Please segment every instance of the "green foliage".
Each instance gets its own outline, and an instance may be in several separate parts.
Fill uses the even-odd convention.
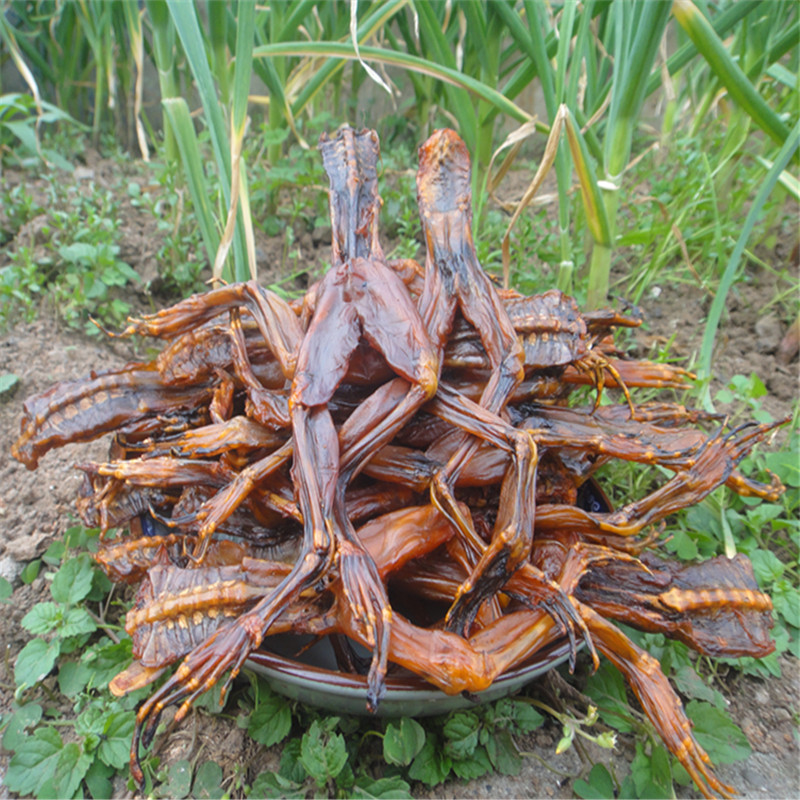
[[[39,129],[42,124],[64,123],[79,126],[69,115],[56,106],[46,102],[42,104],[41,114],[38,112],[34,98],[30,95],[14,94],[0,94],[0,162],[10,162],[25,167],[38,167],[42,161],[63,169],[72,169],[71,165],[57,149],[42,146],[39,140]]]
[[[673,782],[687,785],[691,782],[680,764],[666,749],[646,718],[629,704],[624,680],[618,670],[608,662],[604,662],[596,674],[589,678],[585,692],[597,703],[600,720],[621,733],[634,734],[636,750],[629,775],[619,787],[606,768],[599,764],[595,765],[586,780],[575,781],[574,790],[579,797],[664,798],[674,797]],[[629,635],[655,657],[685,695],[701,699],[693,699],[685,705],[685,710],[692,723],[695,736],[708,753],[713,763],[729,763],[746,758],[751,753],[747,739],[728,714],[722,695],[700,679],[685,646],[667,640],[662,636],[648,635],[626,630]]]
[[[7,194],[11,219],[22,221],[36,209],[36,225],[31,244],[20,244],[11,256],[11,263],[0,272],[0,323],[7,324],[23,315],[27,320],[32,318],[43,300],[52,303],[61,317],[71,326],[80,327],[93,336],[99,331],[89,320],[89,315],[110,326],[119,325],[127,316],[131,306],[120,296],[130,284],[140,282],[137,273],[119,258],[119,199],[114,193],[91,182],[81,186],[72,181],[65,184],[57,173],[48,175],[48,190],[51,202],[45,207],[38,206],[18,187]]]
[[[48,551],[42,560],[58,569],[47,573],[52,600],[36,603],[22,619],[22,626],[34,636],[17,655],[14,673],[17,692],[10,712],[1,718],[2,746],[12,754],[3,783],[9,791],[36,798],[85,796],[110,797],[112,776],[127,772],[137,695],[120,700],[111,697],[107,688],[108,681],[131,661],[131,641],[125,637],[119,641],[113,624],[93,614],[86,603],[102,599],[111,587],[107,579],[95,566],[88,552],[70,552],[62,541]],[[97,532],[71,527],[64,539],[74,547],[83,548],[96,541]],[[61,701],[52,690],[53,682],[49,677],[55,671],[58,690],[73,706],[69,720],[61,717]],[[71,730],[65,739],[56,726],[66,726]]]
[[[253,739],[266,747],[282,742],[290,732],[291,726],[291,711],[287,703],[279,696],[269,691],[266,695],[258,698],[255,709],[248,719],[247,728],[248,733]]]
[[[522,760],[513,737],[531,732],[542,724],[544,718],[524,699],[506,699],[468,711],[458,711],[442,717],[427,718],[422,722],[407,718],[383,722],[340,717],[322,717],[273,694],[259,681],[254,681],[251,690],[255,705],[244,724],[255,737],[265,737],[266,730],[274,723],[280,734],[266,733],[266,741],[285,741],[278,771],[259,774],[250,790],[250,796],[291,797],[305,793],[311,785],[332,795],[345,794],[360,797],[410,797],[410,780],[435,786],[453,776],[466,780],[476,778],[495,770],[504,774],[517,774]],[[291,727],[302,732],[287,740],[287,719],[284,715],[291,707],[296,724]],[[373,752],[375,736],[383,740],[381,753]]]
[[[630,187],[648,185],[646,197],[623,186],[620,201],[620,235],[617,242],[629,266],[612,289],[623,292],[637,304],[653,286],[672,281],[697,287],[698,292],[711,293],[721,277],[729,254],[740,232],[753,187],[762,181],[764,173],[756,161],[767,146],[763,140],[753,136],[745,137],[733,151],[724,147],[728,128],[721,120],[710,120],[697,133],[678,128],[629,171]],[[754,249],[793,224],[791,208],[786,204],[786,193],[778,188],[766,203],[762,220],[756,227],[748,243],[747,256],[755,263]],[[796,282],[794,276],[764,264],[774,276],[777,294],[791,291]],[[736,280],[744,280],[747,272],[740,267]],[[725,208],[720,210],[720,197],[725,197]]]
[[[616,797],[613,779],[607,768],[603,764],[594,764],[586,780],[582,779],[576,780],[573,785],[573,791],[578,797],[587,799],[594,798],[599,798],[603,800],[611,800]]]
[[[731,763],[748,757],[752,751],[745,735],[733,722],[724,710],[701,701],[693,700],[686,705],[686,712],[693,724],[695,735],[714,763]]]
[[[395,764],[401,766],[408,766],[424,746],[426,737],[424,728],[415,720],[408,718],[402,718],[399,723],[391,722],[387,725],[383,740],[383,757],[388,764]]]
[[[229,796],[223,789],[223,775],[221,767],[215,761],[206,761],[197,765],[186,759],[180,759],[172,764],[168,769],[158,774],[165,779],[151,794],[156,797],[173,798],[180,800],[187,797],[198,798],[208,798],[215,800]]]
[[[245,159],[251,163],[250,194],[256,222],[269,235],[277,235],[296,226],[309,230],[316,226],[329,224],[326,197],[319,190],[327,185],[327,178],[317,151],[288,140],[284,131],[276,135],[265,125],[245,143]],[[322,133],[336,127],[334,119],[328,113],[321,113],[312,120],[298,122],[298,132],[311,141],[316,141]],[[263,151],[278,141],[285,143],[288,152],[271,162],[263,160]]]
[[[155,222],[158,239],[160,243],[156,256],[158,275],[147,288],[159,295],[182,297],[204,290],[203,272],[209,268],[208,260],[202,257],[202,237],[200,228],[184,206],[183,193],[178,175],[178,167],[174,162],[154,163],[151,169],[128,181],[124,189],[132,206],[151,217]]]
[[[2,373],[0,376],[0,397],[11,394],[19,384],[19,377],[12,373]]]

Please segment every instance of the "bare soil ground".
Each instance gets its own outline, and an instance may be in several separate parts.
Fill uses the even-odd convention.
[[[9,708],[13,675],[8,669],[29,636],[18,623],[34,604],[49,597],[44,577],[22,587],[17,576],[24,564],[41,555],[52,541],[61,536],[74,518],[73,503],[81,475],[74,468],[75,463],[106,459],[108,441],[66,447],[46,455],[37,472],[30,472],[10,457],[10,446],[18,433],[22,399],[55,383],[119,365],[133,358],[129,343],[74,333],[45,316],[30,324],[20,324],[0,334],[0,373],[12,372],[21,378],[15,394],[0,399],[0,573],[15,582],[14,602],[0,613],[0,634],[7,666],[0,665],[0,711]],[[718,768],[719,777],[737,787],[744,797],[797,797],[800,792],[800,756],[796,721],[800,712],[800,671],[797,660],[785,656],[781,661],[782,677],[765,682],[749,678],[734,679],[724,689],[733,717],[748,736],[754,752],[746,761]],[[790,413],[797,393],[798,361],[782,366],[774,356],[786,327],[773,313],[763,314],[775,288],[755,278],[736,287],[720,332],[715,360],[715,386],[724,386],[732,375],[756,372],[771,392],[762,405],[776,418]],[[451,781],[430,791],[417,787],[419,797],[572,797],[572,777],[585,768],[574,748],[560,756],[553,755],[561,726],[550,721],[519,745],[538,756],[524,759],[522,772],[516,778],[496,775],[467,783]],[[647,356],[651,347],[674,336],[671,354],[688,359],[697,351],[710,298],[688,285],[666,284],[642,306],[649,322],[634,341],[641,356]],[[253,772],[277,765],[276,752],[263,752],[231,722],[197,713],[191,734],[179,731],[159,746],[166,760],[191,759],[201,745],[230,767],[236,761],[253,766]],[[142,274],[153,276],[154,231],[145,214],[125,201],[122,212],[122,257]],[[591,755],[608,764],[621,780],[634,753],[623,736],[616,753],[594,751]],[[300,241],[313,263],[324,263],[330,250],[317,236]],[[113,163],[99,161],[91,165],[94,180],[112,182]],[[281,243],[262,241],[261,253],[267,265]],[[765,255],[787,267],[788,248]],[[9,755],[0,753],[0,779]]]

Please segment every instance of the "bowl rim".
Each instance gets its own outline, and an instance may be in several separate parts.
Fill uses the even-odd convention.
[[[274,679],[294,684],[311,681],[320,687],[326,687],[332,692],[367,692],[367,676],[319,667],[270,651],[267,640],[260,649],[250,654],[245,666],[249,666],[259,673],[267,673]],[[567,659],[572,645],[567,637],[562,637],[538,650],[525,660],[509,668],[495,679],[485,692],[508,683],[531,680],[557,666]],[[394,693],[432,694],[436,696],[448,697],[452,696],[422,677],[407,671],[403,674],[386,675],[386,695]],[[483,692],[476,692],[477,697]]]

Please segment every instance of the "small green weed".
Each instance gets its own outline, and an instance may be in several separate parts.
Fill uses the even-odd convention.
[[[264,157],[270,145],[276,143],[276,132],[263,125],[260,134],[250,138],[245,156],[247,163],[251,165],[249,183],[251,208],[254,214],[254,222],[262,227],[267,235],[276,236],[286,229],[304,226],[309,230],[319,224],[324,225],[329,221],[326,198],[320,189],[327,186],[328,181],[316,148],[306,149],[294,141],[290,146],[286,155],[271,163]],[[320,114],[313,120],[304,121],[301,127],[303,136],[310,142],[315,142],[323,131],[328,130],[332,125],[330,115]],[[282,141],[289,132],[283,130],[277,137]]]
[[[381,213],[382,231],[385,241],[393,241],[393,246],[387,249],[387,258],[419,258],[422,236],[418,207],[415,201],[416,193],[415,171],[411,168],[414,158],[410,149],[402,148],[383,156],[383,173],[381,177],[381,191],[383,206]]]
[[[130,640],[117,636],[117,628],[105,616],[109,606],[104,602],[111,583],[95,565],[85,548],[96,542],[97,532],[75,527],[67,531],[63,542],[54,543],[41,559],[49,569],[44,575],[50,582],[51,600],[37,603],[22,620],[23,627],[36,637],[25,645],[15,661],[14,676],[16,688],[11,711],[0,719],[3,748],[12,753],[4,779],[7,789],[20,795],[39,798],[58,797],[110,797],[112,776],[126,771],[137,703],[142,693],[115,700],[106,689],[108,681],[131,661]],[[32,562],[35,566],[22,576],[24,581],[34,580],[41,562]],[[66,702],[73,707],[69,720],[62,711]],[[7,586],[0,586],[0,594],[11,600]],[[100,613],[91,610],[96,605]]]
[[[10,237],[24,225],[43,213],[44,209],[27,189],[24,182],[10,188],[4,189],[0,194],[4,216],[7,221],[7,229],[3,231],[4,237]]]
[[[707,293],[714,291],[741,229],[753,187],[764,180],[764,168],[757,162],[764,143],[755,137],[746,138],[732,153],[724,144],[730,129],[718,119],[705,125],[701,133],[677,131],[667,146],[652,150],[630,170],[629,193],[622,199],[621,212],[624,224],[618,241],[625,264],[619,284],[634,303],[640,302],[651,282],[667,280],[688,283]],[[752,252],[762,242],[774,245],[777,233],[786,228],[793,216],[786,191],[779,187],[767,201],[762,220],[755,230],[747,251],[748,260],[759,262]],[[779,276],[778,288],[793,286],[796,282],[793,277]],[[707,154],[717,159],[711,163]]]
[[[39,138],[39,129],[42,124],[58,123],[83,128],[70,115],[50,103],[42,102],[42,113],[39,114],[33,97],[28,94],[0,94],[0,161],[14,163],[20,166],[38,166],[43,160],[54,166],[64,169],[72,168],[57,147],[42,145]]]
[[[183,297],[205,289],[202,273],[210,268],[204,252],[200,228],[186,206],[186,189],[182,188],[177,164],[153,163],[150,172],[138,180],[130,180],[124,188],[132,206],[146,211],[156,222],[158,235],[162,242],[156,255],[159,280],[158,293],[171,297]],[[150,177],[150,183],[144,183]]]
[[[544,718],[524,699],[505,699],[487,706],[424,720],[424,725],[408,717],[381,723],[348,717],[322,716],[299,705],[292,705],[293,715],[286,701],[273,693],[261,682],[254,679],[250,695],[255,708],[243,721],[254,740],[267,744],[285,742],[278,772],[264,772],[256,778],[250,790],[252,797],[292,797],[314,788],[331,796],[373,797],[411,797],[411,783],[416,780],[433,787],[453,776],[468,780],[496,771],[505,774],[518,774],[522,758],[513,738],[539,728]],[[294,717],[302,734],[290,738]],[[382,743],[380,749],[375,748],[376,739]]]
[[[113,292],[139,280],[137,273],[118,257],[119,251],[119,203],[112,190],[105,190],[93,183],[81,186],[72,182],[64,185],[57,174],[51,173],[48,184],[51,203],[45,208],[37,207],[25,192],[9,193],[10,209],[7,213],[10,219],[22,220],[36,210],[39,221],[32,243],[19,246],[11,257],[11,263],[0,272],[0,322],[7,324],[21,314],[31,320],[42,300],[51,302],[59,314],[70,326],[82,328],[93,336],[98,330],[89,319],[90,313],[103,323],[113,326],[123,322],[130,309],[130,305]]]

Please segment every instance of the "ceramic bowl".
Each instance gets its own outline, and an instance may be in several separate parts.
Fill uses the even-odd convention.
[[[270,649],[251,654],[246,666],[264,678],[275,691],[287,697],[337,713],[366,716],[366,676],[336,670],[333,648],[327,639],[320,640],[296,658],[292,655],[308,643],[307,637],[293,636],[275,636],[268,639]],[[445,713],[496,700],[515,692],[532,680],[565,661],[569,655],[569,642],[565,639],[539,651],[531,659],[499,676],[486,691],[474,694],[448,695],[420,678],[407,671],[389,673],[386,680],[386,693],[377,710],[379,717],[422,716]]]

